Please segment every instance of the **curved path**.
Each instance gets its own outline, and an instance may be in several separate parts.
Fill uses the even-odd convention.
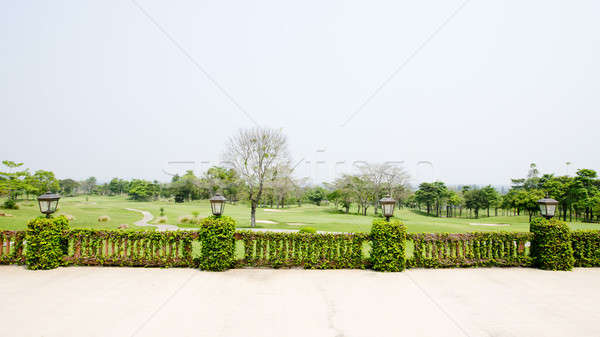
[[[153,215],[149,212],[131,208],[124,208],[127,210],[142,213],[143,217],[141,220],[134,222],[134,225],[144,227],[148,226],[152,227],[156,227],[158,231],[164,231],[187,230],[197,230],[197,228],[181,228],[175,225],[159,224],[149,224],[148,222],[154,219]],[[300,231],[296,229],[278,229],[256,228],[236,228],[236,230],[247,230],[259,232],[285,232],[289,233],[298,232]],[[337,233],[335,232],[330,232],[318,231],[318,233]]]
[[[156,224],[149,224],[148,222],[154,219],[153,215],[149,212],[131,208],[126,208],[126,210],[142,213],[143,217],[141,220],[134,222],[135,227],[136,226],[149,226],[156,227],[158,231],[167,231],[178,230],[182,229],[177,226],[172,225]]]

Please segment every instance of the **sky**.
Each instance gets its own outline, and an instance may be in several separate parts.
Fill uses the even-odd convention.
[[[113,177],[170,180],[169,174],[191,169],[199,173],[220,161],[227,139],[240,129],[257,126],[281,129],[287,136],[297,176],[308,176],[313,182],[326,181],[363,163],[390,162],[405,168],[414,183],[439,179],[450,184],[508,184],[511,178],[525,176],[530,163],[536,162],[541,172],[574,173],[577,168],[599,169],[600,75],[600,2],[593,0],[549,0],[501,1],[462,0],[286,1],[279,0],[167,1],[150,0],[94,1],[54,1],[0,0],[0,114],[2,123],[0,159],[24,162],[27,168],[51,170],[60,178],[83,179],[93,175],[103,182]]]

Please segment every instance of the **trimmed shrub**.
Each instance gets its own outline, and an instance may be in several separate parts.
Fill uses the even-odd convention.
[[[412,241],[414,247],[412,256],[407,261],[407,267],[432,268],[465,267],[520,266],[525,267],[531,265],[531,259],[526,250],[526,244],[534,236],[530,233],[504,232],[475,232],[471,233],[412,233],[407,235],[408,240]]]
[[[66,263],[70,265],[130,266],[151,267],[183,267],[194,268],[198,264],[192,256],[192,241],[199,239],[198,231],[168,231],[164,232],[150,231],[118,230],[105,230],[75,229],[66,232],[65,237],[69,239],[72,247],[65,259]]]
[[[371,253],[372,265],[372,269],[379,271],[399,272],[404,270],[406,266],[405,251],[406,227],[398,220],[394,219],[389,222],[383,219],[374,219],[371,230],[372,249]]]
[[[24,242],[26,235],[26,231],[0,231],[0,247],[3,249],[0,249],[0,264],[25,264],[25,258],[23,250],[24,246]]]
[[[2,208],[7,209],[19,209],[19,207],[14,199],[7,199],[3,204]]]
[[[234,262],[234,255],[235,241],[234,236],[236,223],[233,218],[226,216],[210,216],[203,220],[200,227],[201,254],[199,264],[199,268],[203,270],[218,271],[222,271],[231,268]]]
[[[157,219],[157,223],[163,224],[167,222],[167,218],[166,216],[162,216]]]
[[[315,228],[306,226],[307,227],[301,227],[299,230],[300,233],[309,233],[313,234],[317,232],[317,230]]]
[[[111,218],[109,216],[105,215],[101,216],[98,217],[98,222],[107,222],[111,220]]]
[[[530,230],[534,235],[531,244],[531,249],[530,254],[533,259],[533,265],[541,269],[552,270],[571,270],[574,265],[573,251],[571,245],[571,235],[568,227],[566,223],[555,218],[549,220],[539,217],[535,217],[530,224]]]
[[[60,213],[59,216],[64,216],[68,221],[72,221],[75,220],[75,217],[72,215],[64,213]]]
[[[68,253],[68,239],[62,235],[68,230],[68,220],[62,216],[52,219],[41,217],[32,220],[28,223],[26,237],[26,262],[29,269],[37,270],[40,269],[53,269],[61,265],[63,261],[63,256]]]
[[[596,230],[583,230],[579,231],[575,231],[571,233],[571,238],[574,260],[575,258],[575,266],[580,267],[596,267],[600,266],[600,231]]]
[[[178,218],[178,222],[181,223],[189,223],[191,219],[191,217],[187,216],[181,216]]]
[[[344,234],[324,233],[320,234],[269,232],[239,231],[235,234],[237,238],[243,241],[244,249],[244,258],[238,262],[238,266],[267,267],[279,268],[286,267],[302,267],[306,269],[339,269],[344,268],[363,269],[367,267],[368,263],[363,256],[363,244],[370,239],[367,233],[352,233]]]

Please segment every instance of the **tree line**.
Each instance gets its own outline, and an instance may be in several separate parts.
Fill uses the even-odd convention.
[[[562,219],[571,221],[579,219],[586,222],[593,221],[600,221],[600,181],[596,171],[589,169],[581,169],[576,172],[575,176],[547,174],[540,174],[537,165],[532,163],[526,178],[511,179],[512,186],[508,192],[502,195],[490,185],[480,188],[473,186],[464,186],[459,190],[449,189],[443,182],[421,183],[416,191],[406,199],[405,205],[417,209],[425,209],[428,215],[443,216],[462,216],[463,209],[478,219],[480,210],[485,210],[490,217],[490,210],[494,210],[494,215],[498,215],[498,209],[507,215],[519,215],[526,213],[530,218],[539,212],[538,200],[547,196],[556,199],[559,203],[557,213]]]
[[[84,194],[111,195],[126,195],[133,200],[155,200],[160,198],[183,202],[209,198],[217,193],[223,194],[232,204],[241,200],[250,204],[251,224],[255,224],[256,207],[284,207],[292,203],[312,202],[317,205],[327,201],[345,213],[356,210],[356,214],[366,215],[369,209],[377,216],[380,209],[379,200],[387,195],[396,199],[399,206],[412,208],[432,216],[460,217],[465,216],[478,218],[482,210],[490,217],[491,212],[515,215],[528,214],[530,218],[538,212],[537,201],[547,195],[559,201],[558,211],[564,220],[581,219],[585,221],[600,220],[600,183],[595,170],[579,169],[574,177],[565,175],[541,174],[535,164],[531,164],[527,177],[512,180],[512,185],[508,193],[502,194],[490,185],[480,188],[476,186],[463,186],[459,188],[450,188],[443,182],[423,182],[413,192],[408,183],[408,176],[403,169],[385,164],[366,164],[360,167],[355,174],[344,174],[331,183],[325,183],[318,186],[310,186],[306,180],[294,177],[287,146],[287,138],[280,130],[259,127],[237,131],[228,141],[222,155],[223,161],[229,163],[228,167],[211,167],[199,177],[191,170],[182,175],[176,175],[167,183],[137,179],[128,180],[117,178],[100,184],[94,176],[80,181],[72,179],[57,179],[52,171],[39,170],[32,173],[23,167],[23,163],[4,161],[0,176],[0,195],[6,196],[5,207],[13,206],[18,198],[28,198],[50,191],[69,196]]]

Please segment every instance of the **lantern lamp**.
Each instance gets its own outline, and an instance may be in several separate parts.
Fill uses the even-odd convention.
[[[387,218],[385,219],[389,222],[390,217],[392,217],[394,213],[395,203],[396,205],[396,200],[388,196],[384,198],[383,198],[379,201],[382,207],[383,213],[383,215]]]
[[[209,199],[211,206],[212,214],[218,217],[222,215],[224,209],[226,198],[220,195],[221,194],[216,194],[215,196]]]
[[[547,219],[551,219],[555,214],[556,208],[558,204],[558,201],[547,196],[545,198],[538,200],[538,205],[539,203],[541,215],[545,217]]]
[[[45,214],[47,218],[51,218],[49,216],[57,210],[58,202],[61,196],[49,191],[42,195],[37,198],[40,210],[41,213]]]

